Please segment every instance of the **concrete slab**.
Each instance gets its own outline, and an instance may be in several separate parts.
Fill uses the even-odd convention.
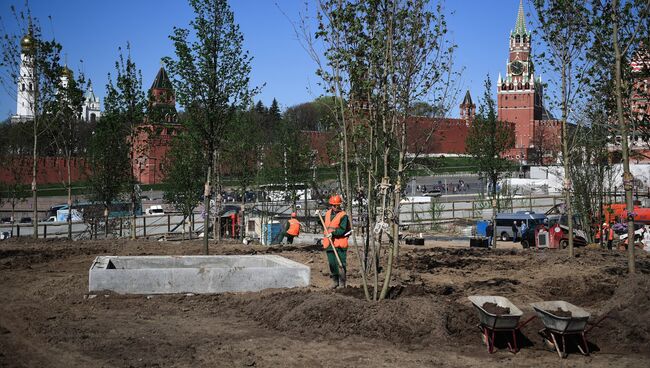
[[[89,269],[89,292],[111,291],[122,294],[159,294],[188,293],[207,294],[214,293],[258,291],[269,288],[288,288],[309,286],[310,277],[310,267],[277,255],[244,255],[240,256],[97,256]]]

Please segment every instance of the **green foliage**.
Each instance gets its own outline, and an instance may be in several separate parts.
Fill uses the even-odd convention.
[[[235,182],[240,192],[243,192],[251,187],[258,180],[259,165],[271,140],[269,136],[265,135],[263,128],[266,113],[263,109],[261,114],[257,108],[249,111],[240,112],[235,116],[233,121],[226,133],[225,140],[229,143],[224,147],[222,158],[227,171],[227,175]]]
[[[173,204],[175,208],[186,216],[190,215],[199,202],[202,194],[203,179],[205,174],[203,164],[204,158],[199,146],[198,147],[187,133],[182,133],[173,138],[172,146],[167,156],[167,161],[165,167],[165,180],[163,188],[165,201]]]
[[[251,58],[243,48],[243,36],[234,20],[234,16],[226,0],[189,0],[196,16],[190,23],[191,29],[175,27],[171,37],[175,50],[175,58],[167,57],[163,59],[172,78],[178,101],[184,108],[189,117],[186,123],[188,130],[198,137],[205,154],[206,166],[211,164],[215,153],[220,150],[226,127],[232,120],[237,110],[250,101],[254,93],[249,88],[249,79]]]
[[[113,114],[103,115],[95,130],[90,143],[87,158],[88,168],[92,171],[88,173],[90,192],[89,196],[91,200],[102,204],[108,209],[112,203],[117,201],[131,181],[131,166],[128,159],[129,149],[127,142],[127,132],[124,128],[122,120]]]
[[[107,96],[104,102],[105,110],[101,120],[97,125],[91,139],[87,156],[88,166],[90,170],[88,174],[91,200],[102,203],[108,209],[112,203],[118,200],[123,192],[128,190],[131,194],[132,209],[131,214],[135,216],[136,188],[132,165],[137,154],[134,150],[135,127],[143,121],[146,103],[142,86],[142,76],[131,57],[129,43],[126,48],[127,54],[126,59],[120,47],[118,59],[115,63],[116,75],[114,82],[109,72],[106,88]]]
[[[115,82],[113,82],[110,72],[108,76],[109,80],[106,86],[107,95],[104,101],[105,115],[114,115],[114,117],[122,122],[126,129],[130,129],[135,125],[143,122],[146,105],[146,100],[142,85],[142,76],[140,71],[131,57],[131,53],[130,44],[127,43],[126,49],[127,55],[125,59],[121,46],[118,48],[119,54],[118,59],[115,63],[116,74]]]
[[[472,155],[474,159],[474,164],[478,167],[478,171],[491,180],[493,191],[496,191],[496,184],[503,174],[510,171],[513,167],[513,163],[502,157],[508,150],[514,148],[515,142],[514,128],[512,124],[504,122],[498,121],[495,102],[491,95],[492,87],[489,75],[485,82],[485,90],[484,95],[475,118],[471,123],[466,142],[466,147],[468,154]]]
[[[336,117],[334,116],[336,111],[336,98],[329,96],[321,96],[313,101],[289,107],[284,114],[284,118],[291,124],[301,130],[312,131],[325,131],[336,128]]]

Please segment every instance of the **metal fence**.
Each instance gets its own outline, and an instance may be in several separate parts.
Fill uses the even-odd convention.
[[[192,218],[187,218],[177,213],[167,213],[169,214],[138,216],[135,220],[135,237],[144,237],[170,235],[181,235],[185,232],[189,238],[194,233],[202,231],[204,227],[204,220],[198,213],[192,214]],[[131,237],[131,217],[120,217],[118,218],[110,218],[107,222],[100,218],[72,223],[72,235],[74,239],[89,239],[101,237],[108,235],[112,237]],[[68,236],[68,222],[38,222],[38,238],[60,238]],[[33,224],[29,223],[23,224],[9,224],[0,224],[0,233],[8,233],[13,237],[33,236]]]
[[[459,220],[488,219],[492,217],[492,206],[490,198],[481,198],[462,200],[431,198],[431,202],[422,202],[402,203],[400,211],[400,224],[409,226],[415,228],[426,228],[431,227],[437,222],[445,220]],[[558,196],[515,196],[500,199],[500,212],[534,211],[540,213],[544,213],[552,207],[562,202],[562,198]]]

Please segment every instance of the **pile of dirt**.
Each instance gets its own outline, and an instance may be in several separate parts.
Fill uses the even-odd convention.
[[[572,312],[563,310],[559,308],[558,309],[552,310],[548,310],[547,312],[557,317],[566,318],[570,318],[573,316]]]
[[[604,314],[592,316],[592,321],[597,321],[604,316],[605,319],[595,327],[589,336],[604,351],[646,352],[650,351],[650,306],[648,302],[650,298],[650,277],[637,274],[621,281],[612,298],[602,309]]]
[[[456,339],[474,339],[474,327],[470,321],[474,321],[475,317],[473,310],[448,298],[444,298],[419,290],[406,289],[399,297],[379,302],[367,302],[361,296],[363,291],[348,288],[343,292],[315,292],[295,290],[267,295],[263,297],[250,299],[246,305],[239,308],[258,322],[273,329],[298,335],[307,339],[320,338],[329,339],[333,338],[338,339],[353,336],[386,340],[396,343],[428,346],[445,344],[451,335]]]
[[[502,307],[495,303],[485,302],[482,306],[483,309],[487,312],[491,314],[499,316],[502,315],[509,315],[510,313],[510,308],[506,307]]]

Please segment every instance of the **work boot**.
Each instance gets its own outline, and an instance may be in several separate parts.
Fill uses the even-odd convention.
[[[346,275],[345,273],[341,273],[338,278],[338,284],[343,288],[347,287],[346,286]]]
[[[334,289],[338,288],[339,286],[339,280],[337,276],[331,276],[332,282],[332,284],[331,288]]]

